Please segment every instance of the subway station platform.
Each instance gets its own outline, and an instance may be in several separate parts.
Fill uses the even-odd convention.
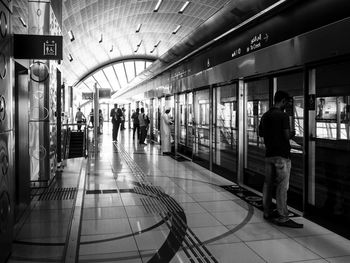
[[[233,194],[225,190],[224,186],[232,186],[233,183],[192,162],[161,155],[159,145],[150,144],[142,145],[132,140],[131,131],[127,129],[119,132],[118,142],[112,142],[110,128],[106,125],[104,134],[99,136],[97,152],[90,151],[88,159],[79,158],[67,160],[62,175],[58,175],[49,190],[42,191],[33,198],[30,208],[18,226],[11,257],[8,262],[123,262],[128,263],[151,262],[240,262],[244,263],[277,262],[304,262],[313,263],[338,262],[350,262],[350,241],[301,217],[295,217],[294,220],[304,224],[304,229],[293,229],[277,226],[264,220],[260,210]]]

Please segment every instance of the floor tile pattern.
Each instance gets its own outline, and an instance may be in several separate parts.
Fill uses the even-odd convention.
[[[343,238],[320,226],[301,217],[295,217],[295,220],[304,224],[304,229],[291,229],[277,226],[264,220],[260,210],[220,186],[231,187],[233,183],[190,161],[178,161],[168,156],[161,155],[159,145],[152,144],[140,145],[132,139],[131,130],[124,130],[119,133],[118,142],[111,143],[111,126],[105,125],[103,135],[100,136],[96,150],[89,153],[85,190],[80,230],[79,262],[126,262],[130,263],[157,262],[183,263],[188,262],[243,262],[301,262],[318,263],[331,262],[338,263],[350,261],[350,241]],[[65,252],[64,245],[69,228],[74,200],[70,199],[36,201],[30,214],[16,237],[13,252],[9,262],[61,262]],[[68,188],[77,188],[78,160],[72,160],[67,164],[57,187]]]

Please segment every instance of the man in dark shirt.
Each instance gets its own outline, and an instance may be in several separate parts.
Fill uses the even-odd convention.
[[[112,141],[116,141],[117,139],[117,133],[118,133],[117,129],[117,125],[116,114],[118,106],[118,104],[114,104],[114,108],[111,109],[110,114],[111,119],[112,123]]]
[[[262,117],[259,127],[259,136],[263,137],[266,150],[266,164],[265,178],[263,190],[263,196],[264,218],[268,220],[273,220],[277,225],[295,228],[301,228],[304,226],[292,220],[288,217],[287,199],[287,193],[289,185],[290,172],[291,168],[290,151],[291,148],[288,140],[296,134],[290,130],[289,117],[284,111],[290,99],[288,93],[281,91],[276,91],[274,98],[274,106],[267,111]],[[276,199],[277,213],[275,214],[271,211],[273,182],[276,182]]]

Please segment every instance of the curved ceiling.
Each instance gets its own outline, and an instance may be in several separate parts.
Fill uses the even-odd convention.
[[[63,75],[68,85],[74,85],[89,73],[106,64],[125,59],[136,58],[151,60],[157,59],[210,18],[231,0],[191,0],[183,12],[179,12],[187,0],[162,0],[157,12],[153,11],[160,0],[65,0],[63,4],[63,22],[62,29],[64,45]],[[74,34],[74,40],[70,41],[69,30]],[[178,32],[173,31],[179,26]]]

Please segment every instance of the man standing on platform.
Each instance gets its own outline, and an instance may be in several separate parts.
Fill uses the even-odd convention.
[[[263,189],[263,198],[264,218],[267,220],[272,220],[276,225],[294,228],[301,228],[304,226],[290,219],[287,204],[287,193],[289,186],[289,182],[291,167],[291,156],[290,152],[291,148],[289,140],[295,135],[295,131],[291,131],[290,128],[289,116],[284,112],[290,100],[288,93],[281,91],[276,91],[274,98],[274,106],[267,111],[262,117],[259,127],[259,136],[263,137],[266,150],[265,169],[265,179]],[[274,181],[276,184],[276,199],[277,213],[273,213],[271,206],[272,206],[272,192]]]
[[[112,140],[115,141],[117,140],[116,136],[117,132],[117,121],[115,117],[116,115],[118,104],[114,104],[114,108],[112,110],[111,108],[110,115],[111,119],[113,128],[112,129]]]
[[[163,114],[162,113],[160,126],[161,134],[161,151],[163,155],[167,155],[170,154],[171,150],[171,130],[170,125],[172,125],[172,121],[170,119],[168,114],[170,113],[170,108],[167,108]]]

